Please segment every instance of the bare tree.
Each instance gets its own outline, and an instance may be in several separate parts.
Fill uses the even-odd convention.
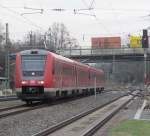
[[[66,27],[63,23],[55,23],[51,26],[53,27],[50,27],[47,33],[48,33],[48,40],[50,44],[50,48],[51,47],[55,49],[61,49],[66,48],[72,46],[77,46],[78,44],[77,45],[77,40],[74,38],[70,36],[69,32]]]
[[[46,32],[42,33],[38,31],[31,31],[26,34],[24,38],[23,42],[20,42],[13,45],[20,45],[20,47],[27,47],[34,48],[32,47],[42,48],[46,48],[51,50],[52,51],[56,51],[58,49],[63,49],[69,47],[74,47],[78,46],[78,44],[77,40],[73,37],[70,36],[69,32],[66,27],[63,23],[56,23],[56,22],[52,24]]]

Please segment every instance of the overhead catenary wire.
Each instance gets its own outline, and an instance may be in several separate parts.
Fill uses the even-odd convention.
[[[27,7],[25,5],[24,9],[26,9],[34,11],[39,11],[37,12],[30,12],[22,13],[19,15],[23,15],[21,16],[28,14],[43,14],[44,9],[35,8]]]
[[[98,24],[104,28],[107,32],[107,33],[111,34],[110,30],[101,22],[100,23],[100,19],[98,19],[94,11],[92,10],[93,11],[89,10],[90,14],[92,11],[92,15]],[[85,4],[85,6],[88,8],[96,9],[93,7],[93,5],[95,1],[96,0],[92,0],[89,6],[88,5],[84,0],[81,1]],[[87,6],[88,6],[89,7],[87,7]]]
[[[94,18],[95,14],[91,14],[80,12],[79,12],[74,9],[74,15],[78,14],[79,15],[80,15],[93,16]]]
[[[82,0],[83,4],[87,7],[84,9],[85,8],[81,9],[83,8],[76,9],[72,9],[56,8],[49,9],[43,8],[45,9],[41,8],[35,8],[24,6],[26,7],[13,7],[3,6],[3,8],[8,8],[6,9],[12,10],[12,8],[16,8],[15,9],[17,8],[31,10],[40,10],[39,12],[31,13],[33,12],[29,13],[25,13],[28,14],[33,14],[42,13],[46,10],[59,11],[57,12],[70,11],[75,11],[73,10],[78,11],[83,11],[81,10],[85,11],[83,10],[88,11],[93,10],[97,12],[100,11],[108,11],[106,12],[110,11],[111,13],[116,12],[120,12],[121,15],[123,12],[136,12],[138,11],[143,12],[147,12],[147,15],[144,17],[149,17],[150,10],[148,9],[122,9],[116,8],[118,9],[114,8],[113,9],[107,8],[109,9],[105,8],[96,8],[94,7],[93,9],[93,3],[96,1],[92,0],[92,1],[89,7],[88,4],[84,1],[86,0]]]
[[[26,13],[21,13],[20,15],[22,16],[28,14],[42,14],[42,12],[28,12]]]
[[[111,33],[110,30],[103,23],[101,23],[101,20],[99,18],[97,18],[96,14],[94,12],[95,16],[94,15],[95,19],[97,21],[98,24],[102,25],[105,30],[107,31],[110,35],[115,34],[118,35],[121,34],[121,35],[123,34],[124,36],[125,32],[121,32],[121,33]],[[82,1],[86,7],[88,7],[88,4],[85,2],[85,0],[82,0]],[[93,4],[96,1],[92,0],[91,5],[93,9]],[[110,11],[114,11],[115,9],[109,9]],[[138,32],[141,31],[141,29],[140,30],[136,30],[136,32]],[[126,32],[126,34],[129,34],[129,32]],[[88,35],[93,35],[93,34],[88,34]],[[94,11],[96,8],[94,8]],[[87,35],[87,34],[84,34],[84,35]],[[96,35],[99,35],[99,34],[96,34]],[[101,10],[101,9],[98,9]],[[102,9],[103,10],[103,9]],[[134,10],[133,10],[134,11]],[[90,11],[91,12],[91,11]],[[93,12],[93,11],[92,12]],[[135,31],[134,31],[135,32]],[[132,33],[132,32],[131,32]],[[95,35],[95,34],[94,34]]]
[[[76,12],[82,10],[83,10],[87,11],[86,10],[91,12],[93,9],[94,8],[88,8],[90,7],[83,9],[74,9],[74,13],[77,14],[82,15],[91,16],[95,17],[98,23],[98,24],[102,25],[105,29],[105,30],[109,31],[107,27],[106,29],[106,26],[100,21],[102,20],[99,20],[96,16],[96,14],[92,14],[84,13]],[[24,16],[21,17],[25,20],[23,21],[26,22],[31,25],[38,28],[42,29],[43,28],[34,23],[26,17],[22,17]],[[30,14],[43,13],[44,9],[37,8],[25,7],[24,6],[25,9],[36,10],[40,10],[40,12],[25,13],[24,14]],[[13,13],[18,15],[22,15],[23,13],[21,14],[5,6],[0,5],[0,7],[4,8]],[[68,9],[56,8],[57,9],[52,9],[50,10],[57,11],[67,11]],[[91,3],[95,3],[94,2],[93,0],[92,1]],[[83,0],[81,1],[84,1],[84,5],[85,3],[85,1]],[[148,17],[150,16],[148,15],[147,15]],[[86,6],[88,5],[87,3]],[[113,9],[108,9],[111,10]],[[20,8],[19,6],[18,8]],[[115,10],[114,8],[113,10]],[[95,8],[94,9],[95,11]]]
[[[110,9],[110,8],[96,8],[94,7],[94,10],[96,10],[96,11],[110,11],[110,12],[148,12],[150,14],[150,9],[134,9],[133,7],[131,10],[130,8],[113,8],[113,9]],[[40,8],[30,8],[30,7],[24,6],[24,7],[21,7],[21,6],[20,7],[13,7],[13,6],[11,7],[11,6],[5,6],[5,8],[9,8],[9,9],[33,9],[33,10],[41,10]],[[55,11],[69,11],[69,10],[72,11],[73,10],[73,8],[70,9],[64,9],[64,8],[52,8],[50,10],[55,10]],[[86,8],[86,11],[87,9],[93,9],[93,7],[91,7],[85,2],[85,0],[82,0],[83,4],[86,5],[86,7],[88,7],[88,8]],[[42,10],[49,10],[49,8],[44,8],[44,9],[42,9]],[[61,9],[61,10],[57,10],[57,9]],[[92,1],[93,1],[93,0]],[[92,3],[92,2],[91,2]],[[93,5],[92,5],[93,6]],[[122,14],[122,13],[121,14]]]
[[[95,1],[96,0],[92,0],[90,4],[89,8],[92,8]]]
[[[28,24],[33,26],[39,29],[42,29],[43,31],[43,28],[34,23],[26,17],[23,16],[19,13],[11,9],[0,4],[0,7],[7,10],[8,11],[18,16],[16,17],[21,21],[27,24],[28,22]],[[17,17],[19,17],[23,18],[21,19]]]
[[[110,31],[104,24],[103,24],[101,19],[99,19],[96,15],[94,11],[100,10],[103,11],[104,10],[109,11],[117,16],[118,16],[119,12],[121,12],[121,14],[126,11],[127,12],[135,12],[140,11],[141,12],[145,12],[149,13],[150,11],[149,9],[117,9],[113,8],[113,9],[108,8],[110,9],[104,8],[97,8],[93,7],[93,5],[95,1],[96,0],[92,0],[90,6],[95,10],[88,11],[93,13],[91,14],[95,14],[93,17],[94,17],[98,24],[100,24],[102,27],[103,25],[103,27],[110,35],[115,34],[111,32]],[[82,0],[82,1],[86,7],[89,7],[87,3],[86,4],[85,0]],[[148,14],[145,16],[140,16],[137,18],[146,17],[150,17],[150,15]],[[121,27],[120,23],[118,19],[116,19],[120,27],[120,32],[122,30]],[[124,34],[124,32],[120,33],[116,33],[117,34]],[[142,19],[141,21],[143,21]],[[133,20],[133,17],[132,18]]]
[[[41,8],[35,8],[24,6],[24,9],[37,10],[43,11],[43,9]]]
[[[86,8],[75,9],[71,9],[57,8],[48,9],[44,8],[45,9],[38,8],[26,7],[22,7],[23,8],[29,10],[33,10],[31,11],[36,10],[36,11],[38,10],[39,12],[24,13],[24,15],[27,14],[34,14],[41,13],[42,10],[42,13],[46,10],[59,11],[57,12],[70,11],[74,11],[72,12],[76,14],[74,15],[83,15],[90,16],[94,17],[94,18],[98,24],[102,26],[106,31],[107,32],[111,34],[112,34],[108,28],[103,22],[102,24],[102,20],[97,17],[95,12],[93,11],[100,10],[114,11],[114,12],[118,10],[123,11],[127,11],[128,13],[128,9],[104,9],[104,8],[102,9],[93,7],[93,6],[95,2],[95,0],[89,0],[91,1],[90,4],[86,4],[85,0],[82,0],[86,7]],[[43,29],[43,28],[39,26],[35,23],[33,22],[28,18],[24,16],[22,16],[21,15],[21,14],[13,10],[12,9],[5,6],[2,6],[2,8],[4,8],[17,15],[17,16],[21,16],[22,17],[23,19],[22,21],[27,23],[39,29]],[[145,11],[143,12],[147,11],[146,12],[150,10],[136,9],[132,9],[129,11]],[[18,8],[22,8],[20,7],[18,7]],[[89,14],[87,13],[88,11],[89,13]],[[80,12],[83,11],[85,12]],[[93,14],[90,14],[91,13]],[[149,18],[149,15],[148,16]]]

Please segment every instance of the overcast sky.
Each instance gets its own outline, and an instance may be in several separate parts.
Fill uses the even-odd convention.
[[[150,0],[92,0],[0,0],[0,21],[2,24],[9,23],[9,28],[10,36],[16,39],[21,38],[29,31],[33,30],[38,30],[44,33],[52,23],[57,22],[61,22],[65,24],[72,36],[76,38],[79,41],[80,45],[90,45],[90,38],[96,36],[120,36],[130,34],[139,34],[142,29],[150,26],[150,10],[149,6],[150,4]],[[89,7],[93,2],[92,6],[93,10],[89,11],[79,11],[76,13],[85,13],[83,14],[74,14],[72,9],[85,9]],[[24,7],[43,9],[43,14],[25,14],[21,16],[22,13],[38,12],[41,10],[37,10],[24,9]],[[62,12],[53,11],[51,10],[56,8],[61,8],[66,10]],[[96,14],[96,17],[92,16]],[[84,35],[84,40],[83,38]]]

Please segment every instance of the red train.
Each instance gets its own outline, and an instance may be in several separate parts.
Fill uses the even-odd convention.
[[[17,96],[24,101],[28,103],[32,103],[32,101],[46,100],[46,99],[62,97],[69,95],[73,95],[84,94],[94,93],[94,89],[96,85],[96,91],[102,91],[104,88],[104,74],[103,70],[97,69],[91,67],[61,56],[53,53],[46,50],[34,49],[30,50],[28,50],[22,51],[16,54],[16,75],[15,84]]]

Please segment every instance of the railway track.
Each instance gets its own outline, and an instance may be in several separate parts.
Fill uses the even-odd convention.
[[[29,111],[34,110],[39,108],[43,108],[45,105],[46,104],[40,105],[36,105],[38,104],[34,105],[33,107],[28,107],[25,105],[21,105],[7,108],[1,109],[0,110],[0,119],[2,119],[2,118],[11,116],[15,115]]]
[[[22,105],[20,105],[8,107],[4,108],[0,108],[0,113],[4,111],[6,111],[19,108],[27,106],[24,104]]]
[[[90,136],[94,133],[108,121],[123,107],[134,98],[136,94],[135,92],[131,95],[125,95],[120,97],[105,104],[101,106],[87,111],[62,122],[44,130],[40,132],[33,135],[34,136],[48,136],[46,135],[53,136],[60,136],[64,135],[71,136]]]
[[[0,102],[9,101],[20,100],[16,97],[18,96],[12,95],[14,96],[0,96]]]
[[[39,102],[32,104],[34,105],[27,106],[26,104],[15,106],[4,108],[0,109],[0,119],[2,119],[2,118],[11,116],[26,112],[28,111],[35,110],[37,109],[46,107],[59,104],[64,103],[71,101],[72,101],[86,97],[84,96],[79,96],[77,97],[70,97],[61,99],[54,101],[49,102],[51,103],[43,103]],[[89,95],[85,96],[88,97],[88,96]]]

